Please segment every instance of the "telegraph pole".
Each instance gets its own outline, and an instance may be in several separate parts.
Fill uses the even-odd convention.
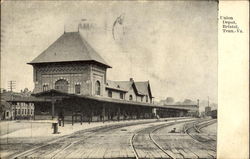
[[[208,97],[208,108],[209,106],[209,95]]]
[[[13,114],[12,109],[13,111],[12,107],[13,101],[13,94],[12,93],[15,88],[16,84],[16,81],[11,81],[13,80],[9,81],[8,86],[9,84],[9,89],[11,92],[11,102],[12,100],[11,105],[11,115],[12,113],[14,116],[14,121],[16,118],[16,104],[15,107],[14,114]],[[13,116],[10,117],[13,119]]]
[[[9,81],[8,85],[11,92],[15,89],[16,83],[16,81],[11,81],[13,80]]]

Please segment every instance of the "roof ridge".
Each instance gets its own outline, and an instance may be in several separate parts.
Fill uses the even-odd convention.
[[[86,47],[87,45],[86,51],[88,55],[88,57],[92,59],[92,56],[90,55],[89,48],[90,46],[85,38],[83,38],[83,37],[79,32],[78,35],[80,38],[82,42]],[[84,49],[83,45],[82,48]],[[95,52],[94,48],[93,51]]]
[[[30,62],[27,64],[46,63],[62,62],[83,61],[94,61],[101,64],[105,65],[107,67],[112,68],[107,63],[95,50],[84,37],[80,32],[65,32],[51,44],[41,53],[34,59]]]

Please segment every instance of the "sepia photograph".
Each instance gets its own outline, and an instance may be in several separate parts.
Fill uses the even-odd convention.
[[[218,79],[218,1],[71,1],[1,1],[1,96],[0,119],[0,158],[43,158],[130,159],[201,159],[217,158],[217,141]],[[226,22],[228,17],[223,17]]]

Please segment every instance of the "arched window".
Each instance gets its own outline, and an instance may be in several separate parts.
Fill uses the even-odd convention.
[[[131,95],[129,95],[129,100],[133,100],[133,96]]]
[[[60,91],[65,92],[67,93],[68,91],[68,82],[66,80],[62,79],[61,79],[55,82],[55,89]]]
[[[80,84],[76,84],[75,87],[75,92],[76,94],[80,94],[81,92],[81,85]]]
[[[47,91],[48,89],[48,84],[44,84],[43,87],[43,91]]]
[[[95,93],[96,95],[100,95],[101,94],[100,91],[101,93],[100,82],[98,81],[96,81],[95,86]]]

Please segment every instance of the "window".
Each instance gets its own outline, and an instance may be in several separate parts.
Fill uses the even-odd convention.
[[[6,112],[6,117],[9,117],[9,112]]]
[[[133,100],[133,96],[131,95],[129,95],[129,100]]]
[[[27,109],[27,113],[29,116],[30,112],[30,109]]]
[[[146,102],[148,102],[148,96],[146,94]]]
[[[24,109],[22,109],[22,114],[24,114]]]
[[[98,81],[96,81],[95,86],[95,93],[96,95],[100,95],[101,90],[100,86],[100,82]]]
[[[35,68],[34,72],[35,76],[35,80],[37,83],[38,79],[38,72]]]
[[[143,96],[141,96],[141,102],[143,102]]]
[[[81,92],[80,93],[81,87],[81,85],[80,84],[76,84],[75,87],[75,92],[76,94],[80,94]]]
[[[47,91],[48,89],[48,85],[46,84],[44,85],[43,86],[43,91]]]
[[[26,108],[24,111],[24,114],[26,114]]]
[[[18,109],[18,114],[22,113],[20,111],[22,110]]]
[[[61,79],[55,82],[55,89],[59,91],[68,93],[68,81],[64,79]]]
[[[123,93],[120,93],[120,99],[124,99],[124,97]]]
[[[108,92],[108,97],[111,97],[112,99],[112,91],[110,89]]]
[[[30,111],[31,115],[33,114],[33,110],[31,108],[31,113]]]

